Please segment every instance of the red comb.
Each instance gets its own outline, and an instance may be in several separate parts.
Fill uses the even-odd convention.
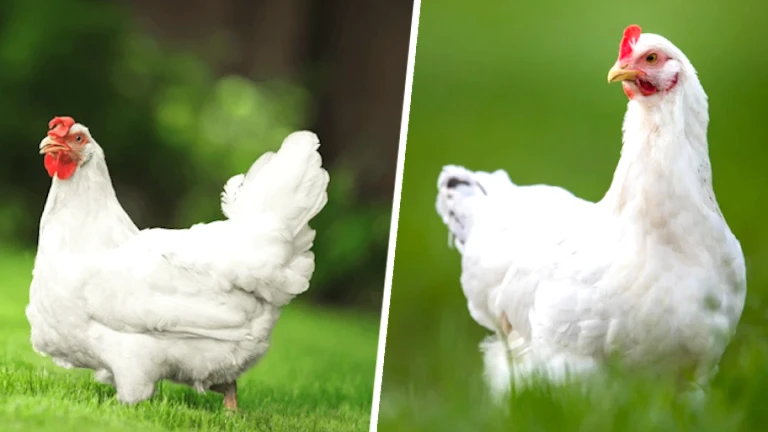
[[[619,58],[621,60],[627,58],[631,55],[633,50],[632,46],[636,43],[641,34],[642,30],[640,26],[636,25],[629,25],[624,31],[622,40],[620,45]]]
[[[76,123],[73,118],[64,116],[66,117],[54,117],[49,123],[49,127],[48,136],[52,138],[63,138],[68,135],[70,127]]]

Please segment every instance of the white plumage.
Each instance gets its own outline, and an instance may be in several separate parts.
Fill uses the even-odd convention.
[[[64,180],[55,175],[41,221],[39,244],[27,311],[34,349],[62,366],[94,369],[98,380],[116,385],[118,400],[130,404],[151,397],[156,381],[166,379],[191,385],[200,391],[230,385],[265,354],[281,307],[308,288],[315,264],[311,249],[315,233],[307,224],[326,204],[329,175],[321,166],[318,137],[308,131],[288,135],[278,152],[264,154],[248,171],[229,180],[222,195],[222,210],[228,219],[181,230],[151,229],[139,231],[121,207],[112,188],[103,152],[84,126],[73,123],[66,137],[49,136],[40,145],[45,152],[64,142],[79,162],[73,177]],[[78,135],[86,137],[86,145],[74,140]]]
[[[706,133],[708,122],[707,98],[688,59],[667,39],[630,27],[622,44],[623,53],[608,80],[621,80],[630,100],[623,127],[623,150],[609,190],[596,204],[578,198],[562,188],[541,185],[517,186],[502,170],[492,174],[472,171],[456,166],[446,166],[438,179],[437,210],[453,236],[462,257],[461,282],[472,318],[495,334],[480,345],[485,357],[485,373],[494,396],[507,395],[511,381],[522,387],[536,374],[559,384],[571,375],[594,370],[614,355],[631,367],[694,373],[695,383],[705,385],[712,374],[741,317],[746,293],[745,263],[740,244],[731,232],[717,204],[712,185]]]

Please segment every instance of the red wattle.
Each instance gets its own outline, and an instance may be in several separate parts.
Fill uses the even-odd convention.
[[[58,179],[65,180],[71,177],[74,173],[77,167],[77,163],[66,153],[56,153],[58,154],[49,153],[44,156],[44,165],[50,177],[58,176]]]
[[[44,165],[50,177],[53,178],[56,173],[57,169],[58,162],[53,154],[47,153],[44,158]]]

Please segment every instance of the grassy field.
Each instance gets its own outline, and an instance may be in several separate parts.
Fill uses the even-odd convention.
[[[455,431],[496,430],[535,431],[764,430],[768,420],[764,407],[768,398],[768,227],[764,220],[768,209],[768,170],[764,169],[768,156],[768,86],[753,73],[767,69],[768,61],[759,23],[767,22],[768,5],[757,0],[730,2],[711,0],[694,4],[654,0],[638,3],[601,0],[590,2],[522,2],[494,0],[483,3],[447,0],[422,3],[387,339],[379,431]],[[615,373],[603,382],[596,382],[587,396],[572,389],[527,394],[511,402],[507,411],[492,408],[482,384],[481,358],[477,346],[486,333],[470,318],[459,282],[460,255],[447,247],[447,231],[435,212],[436,180],[443,164],[460,164],[476,170],[505,169],[520,184],[543,183],[562,185],[584,199],[599,200],[607,189],[618,160],[626,98],[619,85],[607,85],[606,74],[616,60],[623,28],[636,22],[647,32],[665,35],[686,53],[697,69],[710,101],[709,143],[718,203],[746,253],[748,270],[747,305],[736,337],[727,351],[709,399],[696,409],[677,400],[670,381]]]
[[[29,327],[24,315],[32,265],[32,254],[0,253],[0,431],[128,431],[199,430],[316,431],[365,431],[369,425],[378,333],[378,318],[316,308],[295,304],[286,309],[274,332],[272,348],[263,361],[239,380],[240,413],[228,416],[223,410],[221,397],[214,394],[199,395],[189,388],[168,383],[161,383],[153,398],[132,407],[123,406],[116,402],[113,388],[95,382],[89,372],[64,370],[33,352],[29,342]]]

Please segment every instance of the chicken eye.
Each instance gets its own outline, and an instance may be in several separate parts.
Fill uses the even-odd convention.
[[[77,135],[75,138],[76,142],[82,142],[83,137],[81,135]]]
[[[658,57],[656,53],[651,53],[646,56],[646,62],[650,64],[654,64],[657,61]]]

